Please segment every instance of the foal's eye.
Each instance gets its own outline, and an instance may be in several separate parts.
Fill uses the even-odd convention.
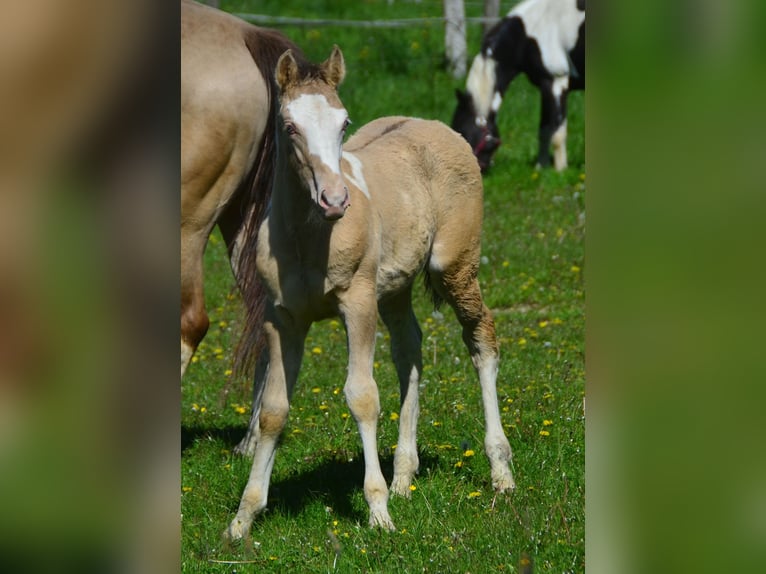
[[[288,135],[292,135],[296,134],[296,129],[294,125],[290,123],[286,123],[288,124],[285,124],[285,130]]]
[[[342,127],[342,131],[345,132],[350,124],[351,124],[351,122],[347,117],[344,122]]]

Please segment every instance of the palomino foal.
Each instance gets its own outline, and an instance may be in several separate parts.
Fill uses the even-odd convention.
[[[264,509],[278,438],[286,423],[291,393],[299,373],[305,338],[312,321],[340,315],[346,329],[349,358],[344,394],[361,436],[365,463],[364,494],[369,506],[369,525],[395,529],[387,508],[388,490],[379,462],[376,438],[380,404],[372,369],[378,310],[388,328],[401,391],[400,431],[391,491],[406,497],[418,464],[416,437],[422,335],[412,309],[411,293],[415,277],[424,270],[435,299],[446,301],[454,308],[481,384],[486,426],[485,449],[490,461],[493,486],[500,492],[515,488],[509,465],[511,449],[502,429],[496,394],[498,351],[493,320],[482,299],[477,279],[483,206],[481,172],[465,140],[440,122],[399,117],[383,118],[365,125],[342,147],[349,117],[336,92],[346,72],[343,57],[336,45],[328,59],[318,67],[296,60],[290,50],[281,56],[275,71],[280,106],[277,127],[277,162],[271,208],[259,231],[257,269],[269,294],[264,326],[270,362],[255,386],[264,385],[259,417],[260,439],[256,444],[252,469],[236,515],[226,532],[233,540],[247,535],[255,514]]]

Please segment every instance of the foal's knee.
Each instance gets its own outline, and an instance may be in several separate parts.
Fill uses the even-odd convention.
[[[344,388],[344,392],[347,403],[354,417],[358,421],[365,421],[376,420],[380,413],[380,409],[379,396],[377,386],[373,379],[361,381],[348,381]]]

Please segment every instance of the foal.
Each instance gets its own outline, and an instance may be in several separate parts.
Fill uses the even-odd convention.
[[[259,230],[257,269],[269,293],[264,326],[270,362],[255,385],[264,387],[259,417],[260,437],[255,448],[253,466],[236,515],[226,532],[233,540],[247,535],[255,514],[265,508],[277,442],[287,420],[290,397],[299,372],[306,334],[313,321],[339,315],[346,329],[349,360],[344,395],[361,434],[365,464],[364,494],[369,506],[369,525],[394,530],[387,507],[388,489],[379,464],[376,436],[380,405],[372,368],[378,310],[391,334],[391,345],[401,389],[400,431],[391,491],[406,497],[418,464],[416,437],[422,335],[412,309],[411,292],[415,278],[423,270],[436,300],[444,300],[454,308],[481,384],[486,424],[485,449],[490,461],[493,486],[500,492],[515,488],[509,465],[511,450],[501,424],[496,391],[498,351],[493,320],[482,299],[477,279],[483,206],[481,173],[468,145],[458,134],[439,122],[399,117],[381,118],[362,127],[343,148],[342,140],[350,120],[336,92],[346,72],[342,54],[336,45],[328,59],[318,66],[297,62],[290,50],[281,56],[275,72],[280,104],[276,131],[277,161],[271,208]]]

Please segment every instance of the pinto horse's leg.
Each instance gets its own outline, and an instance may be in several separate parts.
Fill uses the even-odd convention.
[[[493,487],[500,492],[515,489],[515,483],[509,468],[509,464],[512,454],[510,445],[503,431],[498,404],[496,385],[499,355],[494,323],[489,309],[484,305],[476,275],[476,270],[467,268],[463,265],[449,266],[442,271],[443,262],[435,262],[429,270],[432,287],[452,306],[463,329],[462,335],[480,380],[485,418],[485,450],[490,462]]]
[[[567,167],[567,151],[566,147],[567,131],[567,103],[569,76],[564,76],[555,78],[553,84],[553,93],[556,98],[557,108],[557,127],[553,133],[552,137],[552,141],[554,152],[554,166],[557,171],[561,171]]]
[[[269,364],[258,418],[259,422],[260,438],[256,445],[250,474],[241,499],[237,513],[224,535],[230,539],[236,540],[245,537],[249,532],[254,516],[266,507],[268,491],[278,440],[288,418],[290,397],[299,372],[303,351],[304,340],[308,330],[308,326],[297,326],[291,321],[281,316],[279,321],[272,307],[268,307],[264,328],[269,350]]]
[[[419,466],[417,447],[417,426],[419,411],[418,386],[422,369],[422,333],[412,308],[410,288],[380,304],[380,314],[391,334],[391,354],[396,367],[400,385],[401,404],[399,422],[399,437],[394,459],[394,475],[390,489],[392,493],[409,498],[412,479]]]
[[[566,135],[567,131],[566,122],[566,102],[568,90],[568,75],[549,80],[545,80],[540,83],[541,99],[541,114],[539,136],[538,165],[544,167],[551,164],[550,148],[552,143],[554,150],[554,168],[559,171],[567,168]]]
[[[357,281],[344,295],[339,307],[346,327],[349,353],[349,365],[344,391],[347,403],[358,426],[363,448],[365,464],[364,494],[370,510],[369,523],[371,527],[379,526],[388,530],[396,530],[387,509],[388,489],[381,470],[377,445],[377,423],[380,412],[380,406],[378,388],[373,376],[373,365],[375,338],[377,319],[377,307],[374,283]]]

